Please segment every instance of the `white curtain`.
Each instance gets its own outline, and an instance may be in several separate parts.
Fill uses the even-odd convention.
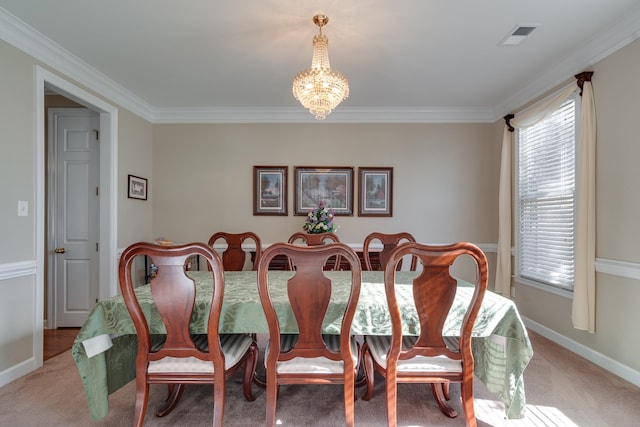
[[[572,310],[572,320],[575,328],[595,332],[595,154],[595,109],[591,82],[586,81],[583,85],[582,103],[579,135],[577,175],[576,248],[574,295]],[[512,148],[514,136],[506,124],[503,136],[499,193],[499,231],[495,291],[509,298],[511,289],[512,195]],[[533,126],[553,112],[579,88],[576,81],[549,99],[524,112],[520,113],[509,121],[513,128],[524,128]]]
[[[577,174],[577,195],[575,279],[572,312],[572,319],[574,328],[595,332],[595,248],[596,226],[595,176],[596,154],[596,125],[595,106],[591,81],[585,81],[583,87],[579,135]]]

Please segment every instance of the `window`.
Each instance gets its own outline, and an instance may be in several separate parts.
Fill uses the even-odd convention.
[[[517,211],[519,227],[517,231],[517,274],[521,278],[567,290],[573,290],[574,276],[575,241],[576,153],[576,97],[571,97],[549,116],[534,126],[520,129],[518,133],[518,160]]]

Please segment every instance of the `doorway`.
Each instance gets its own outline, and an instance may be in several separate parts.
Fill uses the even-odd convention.
[[[42,366],[43,354],[43,327],[53,329],[57,327],[55,317],[48,315],[54,310],[47,266],[52,264],[51,251],[47,244],[46,144],[45,93],[57,93],[96,113],[99,118],[99,130],[101,142],[99,164],[99,193],[98,258],[97,299],[105,299],[117,293],[116,267],[117,263],[117,125],[118,109],[40,66],[36,66],[36,161],[36,201],[35,205],[36,233],[36,283],[41,285],[37,287],[34,305],[34,356],[37,367]]]
[[[50,359],[72,348],[73,343],[80,329],[81,328],[60,328],[56,329],[48,329],[44,331],[44,342],[43,361]]]

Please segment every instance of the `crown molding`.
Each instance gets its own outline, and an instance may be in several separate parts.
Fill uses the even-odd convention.
[[[534,99],[554,88],[565,83],[576,74],[584,71],[611,54],[634,41],[640,37],[640,3],[620,20],[589,40],[585,40],[581,48],[572,52],[554,66],[549,67],[546,72],[540,74],[538,78],[533,80],[518,92],[495,107],[494,121],[498,121],[507,114],[512,113]]]
[[[0,7],[0,38],[56,71],[94,91],[100,95],[153,123],[319,123],[306,110],[296,108],[155,108],[112,80],[101,72],[78,58],[5,10]],[[355,109],[342,108],[328,117],[324,122],[339,123],[454,123],[493,122],[492,109],[437,108]]]
[[[322,122],[318,122],[306,110],[289,108],[155,108],[93,67],[73,55],[4,9],[0,7],[0,38],[56,71],[152,123],[366,123],[492,123],[551,89],[565,82],[571,77],[640,37],[640,4],[630,11],[624,18],[584,44],[582,48],[565,57],[565,59],[498,105],[492,107],[471,109],[450,107],[442,108],[366,108],[358,109],[340,108]]]
[[[109,78],[101,72],[75,56],[2,8],[0,8],[0,38],[49,67],[54,71],[82,85],[101,96],[131,111],[146,120],[151,121],[153,116],[153,107],[126,89]]]
[[[491,109],[436,108],[424,109],[389,108],[387,109],[377,108],[361,109],[339,108],[322,121],[317,120],[305,110],[300,108],[264,108],[260,109],[230,108],[159,108],[154,110],[153,123],[478,123],[485,123],[494,122]]]

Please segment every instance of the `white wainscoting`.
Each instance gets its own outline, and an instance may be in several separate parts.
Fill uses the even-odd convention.
[[[36,269],[37,264],[35,260],[0,264],[0,280],[3,285],[0,290],[3,299],[9,294],[14,293],[12,286],[11,280],[18,279],[31,278],[28,282],[31,287],[30,292],[35,295],[37,284],[35,283]],[[34,352],[24,360],[19,361],[15,364],[0,371],[0,387],[5,385],[31,372],[39,367],[42,361],[38,362],[38,341],[42,341],[42,334],[33,330],[33,344]],[[31,307],[22,307],[26,313],[38,306],[34,300]],[[24,291],[23,284],[24,280],[21,280],[21,290]],[[4,325],[3,328],[11,328],[11,325]],[[19,306],[15,309],[21,309]],[[3,348],[2,351],[8,350]]]

